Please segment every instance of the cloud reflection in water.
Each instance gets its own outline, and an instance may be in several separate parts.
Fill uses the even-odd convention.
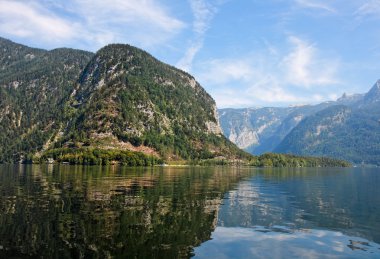
[[[212,235],[212,240],[206,242],[194,250],[195,258],[297,258],[380,258],[380,245],[370,242],[362,238],[347,236],[339,232],[324,230],[319,230],[301,229],[295,230],[280,226],[275,226],[270,228],[261,227],[247,228],[239,228],[217,227],[215,231]]]

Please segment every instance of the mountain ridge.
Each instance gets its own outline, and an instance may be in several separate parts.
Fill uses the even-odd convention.
[[[256,158],[241,150],[221,134],[215,101],[190,74],[161,62],[145,51],[126,44],[109,44],[95,53],[61,47],[50,51],[31,48],[0,38],[0,149],[0,163],[46,163],[63,162],[73,164],[105,165],[115,163],[133,166],[149,166],[166,162],[184,164],[216,165],[243,164],[257,166],[350,166],[344,161],[325,158],[300,157],[270,154]]]
[[[366,94],[344,94],[335,101],[330,101],[315,105],[306,105],[294,107],[282,107],[254,109],[255,114],[249,114],[250,109],[220,109],[220,118],[224,135],[240,147],[253,154],[259,154],[270,152],[311,156],[327,156],[339,159],[344,159],[357,164],[380,164],[380,158],[377,154],[378,144],[380,140],[378,135],[380,122],[380,101],[380,80],[378,80]],[[236,140],[246,140],[244,134],[256,134],[253,143],[240,143]],[[286,110],[285,116],[280,113],[281,109]],[[260,132],[260,127],[265,129]]]
[[[292,131],[274,151],[284,153],[291,153],[297,155],[316,155],[325,154],[329,156],[350,161],[356,164],[363,164],[380,165],[380,155],[378,151],[380,147],[380,81],[377,81],[373,87],[364,95],[362,99],[350,106],[347,105],[335,106],[328,108],[302,122],[296,127]]]
[[[1,92],[3,97],[0,103],[0,118],[4,132],[0,136],[1,143],[7,143],[0,150],[0,161],[31,161],[31,159],[46,159],[48,152],[55,159],[60,159],[59,154],[68,157],[84,156],[78,150],[90,156],[94,155],[95,150],[111,150],[108,155],[115,156],[118,151],[138,152],[146,155],[172,160],[209,158],[222,155],[226,157],[245,157],[249,156],[223,137],[216,115],[216,103],[191,75],[156,59],[147,52],[127,44],[110,44],[93,53],[65,48],[59,48],[50,51],[32,48],[3,39],[0,43],[3,51],[0,57]],[[29,119],[27,125],[24,120],[26,112]]]

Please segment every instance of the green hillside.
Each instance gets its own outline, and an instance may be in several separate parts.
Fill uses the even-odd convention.
[[[279,146],[273,151],[283,153],[290,153],[300,155],[327,156],[347,160],[357,164],[365,164],[380,165],[380,87],[379,89],[380,82],[377,82],[373,88],[364,96],[363,100],[354,105],[348,106],[343,105],[331,107],[306,118],[288,134]]]

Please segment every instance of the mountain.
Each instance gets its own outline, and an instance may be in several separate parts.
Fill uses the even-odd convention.
[[[363,100],[364,96],[363,94],[353,94],[349,95],[345,93],[341,96],[341,97],[337,99],[336,103],[338,104],[345,105],[349,105],[349,106],[354,104],[358,103],[358,102]]]
[[[274,150],[276,152],[317,156],[321,155],[344,159],[359,164],[359,163],[380,165],[380,80],[378,80],[368,93],[351,105],[334,105],[323,110],[306,118],[297,125]]]
[[[247,151],[254,154],[261,153],[256,150],[262,146],[265,141],[273,136],[286,118],[298,108],[293,107],[285,108],[278,108],[275,107],[271,108],[258,108],[236,109],[222,109],[218,110],[220,123],[224,134],[228,139]]]
[[[77,85],[69,102],[69,108],[73,110],[65,139],[63,137],[60,143],[64,145],[71,141],[86,143],[86,145],[98,148],[116,147],[120,149],[124,148],[135,151],[142,151],[149,154],[155,154],[169,160],[209,158],[217,156],[233,156],[244,153],[223,137],[218,121],[215,102],[191,75],[159,61],[146,52],[128,45],[114,44],[105,47],[98,51],[80,75]]]
[[[111,44],[94,53],[70,49],[58,49],[50,51],[30,48],[1,38],[0,43],[0,130],[0,162],[42,160],[50,158],[60,161],[68,161],[74,163],[107,163],[111,160],[121,160],[130,165],[147,164],[156,159],[175,160],[182,160],[210,158],[220,156],[235,158],[236,157],[249,157],[223,136],[218,121],[215,102],[191,75],[159,61],[144,51],[128,45]]]
[[[223,133],[227,138],[241,148],[252,154],[259,155],[268,152],[272,152],[291,131],[294,128],[305,118],[318,112],[326,108],[336,105],[344,105],[351,106],[360,103],[363,99],[365,95],[359,94],[347,95],[346,93],[335,101],[324,102],[316,105],[305,105],[285,107],[273,107],[255,108],[237,109],[227,108],[218,110],[219,114],[219,118]]]
[[[49,51],[31,48],[0,38],[0,152],[0,161],[9,161],[18,160],[28,154],[33,154],[42,149],[43,145],[48,142],[54,132],[64,124],[64,117],[62,112],[64,104],[68,99],[76,83],[76,79],[94,54],[85,51],[62,48]]]
[[[223,136],[219,123],[215,102],[191,75],[156,59],[147,52],[126,44],[112,44],[104,47],[95,53],[63,48],[48,51],[25,46],[0,38],[0,163],[15,162],[29,163],[34,162],[67,162],[73,164],[99,164],[120,163],[132,166],[140,165],[145,166],[159,163],[191,161],[198,164],[226,164],[243,162],[257,166],[348,166],[342,161],[270,154],[265,156],[253,157],[239,148]],[[289,113],[285,109],[282,113],[284,117]]]
[[[370,90],[364,97],[362,102],[360,106],[363,107],[363,106],[374,105],[379,104],[380,100],[380,80],[378,80],[375,84]]]
[[[308,105],[285,107],[270,107],[258,108],[236,109],[226,108],[228,109],[219,109],[219,118],[223,133],[227,138],[241,148],[250,153],[258,155],[267,152],[271,152],[296,125],[304,118],[311,114],[333,105],[333,102],[327,102],[316,105]]]

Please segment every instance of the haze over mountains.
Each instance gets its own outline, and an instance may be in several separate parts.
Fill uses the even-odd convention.
[[[380,166],[380,80],[375,83],[368,93],[364,94],[344,95],[336,101],[325,102],[317,105],[309,105],[293,107],[275,108],[219,109],[220,121],[224,134],[232,141],[249,152],[255,154],[270,152],[289,153],[299,155],[326,156],[349,160],[355,163],[375,164]]]

